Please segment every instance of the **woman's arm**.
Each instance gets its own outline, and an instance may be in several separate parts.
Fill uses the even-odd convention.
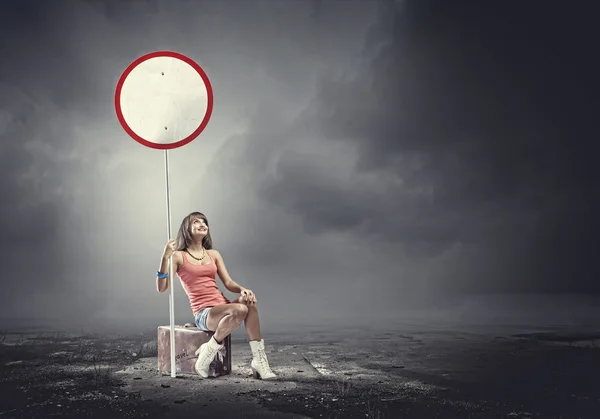
[[[161,258],[160,265],[158,271],[161,273],[165,273],[169,272],[169,257],[168,252],[164,252]],[[156,277],[157,285],[157,290],[160,294],[164,292],[168,289],[169,283],[169,277],[163,278]],[[173,265],[173,275],[178,271],[180,266],[182,262],[181,253],[179,252],[172,253]]]
[[[213,249],[209,251],[215,260],[217,267],[217,271],[218,275],[226,289],[234,293],[241,293],[245,288],[233,281],[228,272],[224,262],[222,256],[218,251]]]

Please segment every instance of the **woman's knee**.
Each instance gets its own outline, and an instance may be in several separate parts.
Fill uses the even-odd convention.
[[[231,315],[241,320],[245,319],[248,313],[248,308],[246,305],[242,304],[233,304]]]

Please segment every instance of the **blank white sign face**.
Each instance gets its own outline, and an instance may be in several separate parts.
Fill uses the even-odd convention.
[[[205,127],[212,111],[212,89],[204,71],[194,62],[188,58],[176,53],[163,52],[149,54],[137,60],[129,66],[120,79],[115,97],[115,104],[121,125],[135,140],[149,147],[165,149],[180,147],[195,139]]]

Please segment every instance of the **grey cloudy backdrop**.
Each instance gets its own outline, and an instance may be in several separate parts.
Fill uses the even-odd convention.
[[[156,50],[175,50],[199,62],[214,85],[215,105],[209,126],[195,142],[171,153],[173,230],[190,211],[200,210],[208,216],[215,246],[222,252],[234,280],[256,291],[264,317],[284,322],[363,315],[372,318],[393,317],[408,307],[433,310],[450,304],[453,295],[484,292],[589,293],[600,290],[596,260],[598,218],[596,98],[592,81],[599,68],[592,55],[595,46],[590,12],[549,5],[513,7],[510,2],[381,1],[90,1],[2,2],[0,17],[0,205],[4,280],[0,281],[0,316],[66,319],[95,323],[122,320],[135,324],[168,323],[167,294],[156,294],[153,276],[166,239],[163,152],[144,148],[128,137],[117,122],[113,104],[114,88],[122,72],[137,57]],[[192,321],[189,306],[177,282],[177,321]]]

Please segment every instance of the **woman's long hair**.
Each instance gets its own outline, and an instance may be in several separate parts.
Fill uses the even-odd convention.
[[[176,249],[180,251],[187,249],[192,243],[192,238],[190,234],[190,226],[194,219],[200,219],[204,221],[208,228],[208,233],[203,239],[202,244],[204,248],[208,250],[212,248],[212,241],[210,233],[210,228],[207,219],[205,215],[199,212],[193,212],[185,217],[182,222],[176,239]]]

